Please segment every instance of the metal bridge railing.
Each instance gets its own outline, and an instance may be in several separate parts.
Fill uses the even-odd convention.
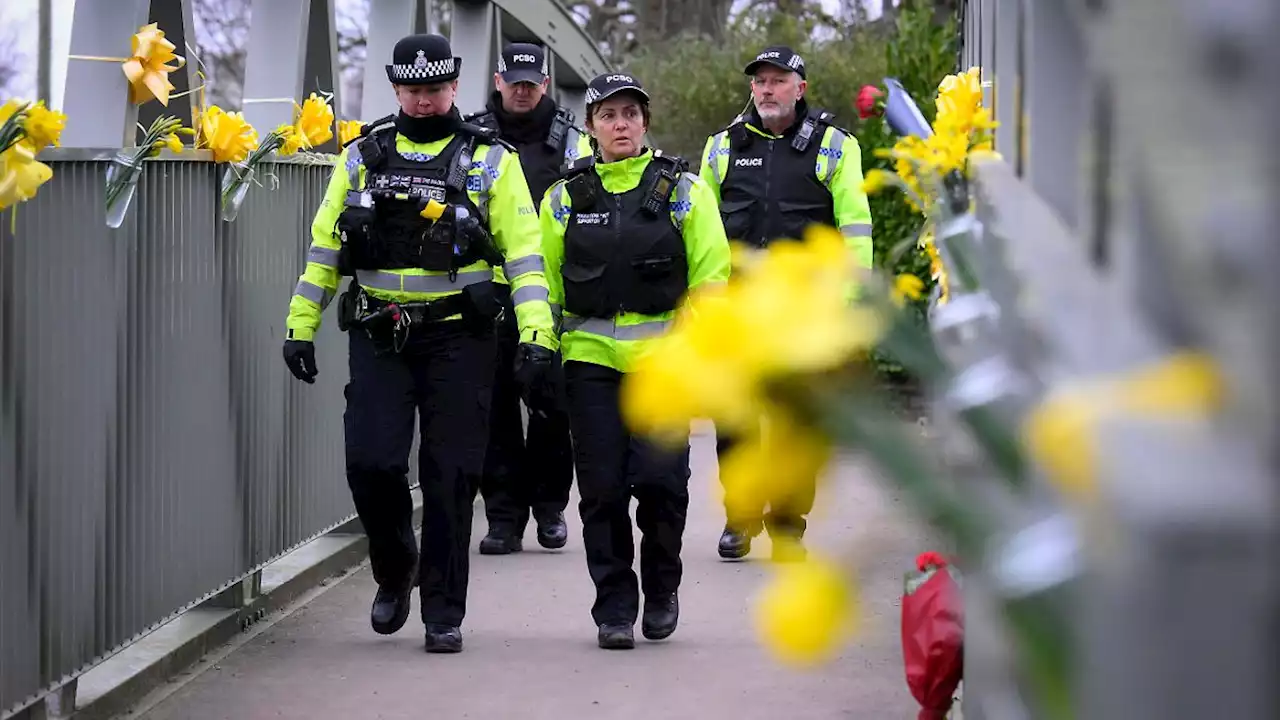
[[[281,162],[265,165],[268,186],[252,189],[235,223],[219,220],[220,166],[201,158],[148,160],[126,222],[114,231],[104,223],[104,178],[112,151],[52,149],[41,155],[55,173],[34,199],[0,215],[0,717],[15,711],[192,605],[215,595],[286,552],[352,517],[342,462],[342,388],[347,376],[345,349],[331,316],[317,339],[320,375],[314,387],[293,381],[280,356],[289,299],[305,259],[311,221],[332,165]]]
[[[1004,160],[978,162],[974,265],[980,270],[981,291],[932,308],[931,319],[960,379],[982,379],[981,396],[998,403],[1014,427],[1042,400],[1079,382],[1120,377],[1190,347],[1210,357],[1226,383],[1224,409],[1176,416],[1115,413],[1089,428],[1089,443],[1096,451],[1096,487],[1086,502],[1041,484],[1028,493],[1015,494],[958,430],[945,401],[934,405],[956,482],[1002,519],[1003,538],[979,558],[966,558],[965,720],[1029,720],[1040,716],[999,606],[1013,598],[1064,612],[1070,628],[1070,690],[1075,717],[1102,720],[1280,717],[1274,630],[1280,610],[1279,444],[1280,325],[1274,320],[1280,289],[1272,276],[1280,261],[1280,210],[1275,206],[1277,150],[1271,130],[1279,101],[1270,88],[1280,68],[1280,10],[1267,0],[1245,0],[1211,12],[1160,0],[1101,3],[1060,0],[968,0],[962,65],[981,65],[989,103],[1001,124],[996,145]],[[1002,376],[972,371],[985,365],[1010,370]]]

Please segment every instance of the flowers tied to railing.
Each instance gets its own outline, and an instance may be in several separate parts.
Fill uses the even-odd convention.
[[[40,187],[53,176],[51,168],[36,159],[36,155],[47,146],[57,146],[66,121],[65,115],[47,108],[42,101],[30,103],[14,99],[6,102],[0,108],[0,211],[33,198]]]

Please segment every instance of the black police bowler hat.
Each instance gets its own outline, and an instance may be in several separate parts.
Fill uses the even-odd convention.
[[[403,85],[419,85],[440,83],[454,80],[459,76],[462,58],[454,56],[448,39],[438,34],[420,34],[405,37],[398,41],[394,47],[392,55],[392,64],[386,66],[387,77],[392,83]]]
[[[803,79],[806,74],[804,59],[797,53],[787,46],[770,46],[761,51],[754,59],[747,64],[744,70],[744,74],[753,75],[761,64],[769,64],[785,70],[795,72]]]
[[[648,105],[650,98],[637,79],[628,73],[612,72],[599,75],[592,79],[588,84],[585,101],[588,106],[593,105],[619,93],[628,92],[637,95],[642,103]]]
[[[499,57],[497,71],[505,82],[510,83],[527,82],[540,84],[549,77],[547,55],[541,46],[529,43],[509,43],[502,51]]]

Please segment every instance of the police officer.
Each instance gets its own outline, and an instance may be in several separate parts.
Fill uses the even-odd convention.
[[[833,114],[807,105],[804,97],[807,86],[805,60],[788,46],[770,46],[761,52],[745,66],[752,94],[752,107],[707,139],[699,173],[717,197],[728,239],[760,249],[780,239],[800,239],[806,226],[817,222],[839,228],[861,267],[872,267],[871,217],[867,197],[863,191],[860,148],[853,134],[834,124]],[[737,559],[749,554],[752,537],[766,527],[774,538],[784,537],[795,542],[775,544],[775,556],[782,547],[804,553],[800,542],[807,525],[805,518],[814,503],[814,487],[807,486],[791,497],[747,517],[729,517],[717,548],[721,558]],[[733,437],[718,436],[717,453],[721,459],[734,447]]]
[[[573,479],[572,452],[567,414],[562,402],[550,403],[546,412],[531,412],[528,417],[527,443],[520,408],[520,398],[512,371],[519,335],[511,308],[512,296],[501,268],[495,270],[499,299],[507,310],[499,327],[499,358],[493,396],[489,445],[481,487],[489,530],[478,546],[481,554],[505,554],[522,550],[524,532],[531,514],[536,521],[538,543],[549,550],[565,546],[568,534],[564,516]],[[587,135],[574,126],[573,112],[557,105],[546,95],[550,81],[547,55],[540,45],[513,42],[502,49],[494,78],[495,88],[484,110],[467,117],[467,121],[496,131],[501,138],[517,148],[525,177],[536,204],[573,159],[591,152]]]
[[[400,105],[400,112],[369,124],[342,152],[314,221],[308,262],[290,303],[284,357],[293,375],[310,384],[316,376],[313,342],[322,311],[336,292],[341,274],[355,277],[339,304],[339,325],[349,333],[349,383],[346,388],[345,439],[347,477],[357,512],[368,536],[372,572],[378,587],[370,612],[373,629],[382,635],[397,632],[408,619],[412,587],[418,583],[427,652],[459,652],[466,604],[472,507],[483,467],[496,354],[495,323],[501,307],[493,291],[493,266],[505,261],[510,282],[521,299],[513,306],[520,332],[519,376],[528,388],[540,385],[556,346],[541,259],[536,216],[516,152],[483,129],[465,124],[453,104],[461,61],[440,35],[413,35],[398,41],[386,71]],[[424,501],[421,548],[415,547],[407,472],[416,414],[420,420],[420,484]]]
[[[577,161],[543,199],[540,218],[553,309],[562,304],[561,342],[588,569],[597,591],[592,611],[601,648],[634,648],[633,628],[644,591],[642,634],[653,641],[669,636],[676,629],[682,566],[680,555],[688,505],[689,446],[675,452],[653,446],[623,426],[619,394],[624,375],[653,338],[666,330],[688,289],[728,280],[730,252],[710,188],[687,170],[684,161],[643,145],[650,120],[649,96],[628,73],[612,73],[595,77],[588,85],[586,123],[596,154]],[[633,569],[634,551],[630,498],[637,498],[636,524],[641,532],[639,582]]]

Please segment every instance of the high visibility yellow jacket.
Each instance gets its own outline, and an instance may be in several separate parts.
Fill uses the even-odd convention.
[[[502,146],[477,143],[466,189],[505,259],[505,273],[510,277],[521,342],[532,342],[554,350],[556,345],[543,262],[537,216],[518,157]],[[366,174],[354,142],[342,150],[312,225],[312,241],[307,263],[291,299],[286,325],[290,339],[312,340],[321,323],[321,313],[336,293],[339,285],[338,256],[341,242],[334,229],[349,190],[362,189]],[[456,294],[469,284],[493,280],[494,269],[483,260],[461,268],[452,282],[447,272],[411,268],[375,271],[357,270],[355,280],[376,298],[402,302],[430,300]],[[427,143],[417,143],[397,134],[394,147],[403,156],[432,158],[445,149],[453,136]]]
[[[676,311],[651,315],[623,312],[610,319],[577,317],[564,311],[560,320],[560,347],[563,361],[589,362],[627,373],[650,340],[668,330]],[[673,189],[669,204],[670,216],[683,237],[688,260],[688,286],[691,290],[707,284],[727,282],[730,271],[730,251],[714,196],[707,184],[692,173],[682,173]],[[563,297],[562,265],[565,233],[571,201],[563,179],[551,186],[542,202],[539,220],[543,230],[543,248],[553,313],[559,315]],[[606,192],[616,195],[637,188],[653,154],[646,150],[639,156],[610,163],[595,162],[594,168]]]
[[[567,131],[572,141],[566,143],[564,159],[565,168],[579,158],[590,155],[594,152],[590,142],[590,135],[576,127],[570,127]],[[507,284],[505,273],[502,268],[494,268],[494,278],[497,283]],[[533,198],[535,206],[539,206],[543,198]]]
[[[862,188],[863,178],[860,146],[856,138],[839,128],[827,125],[823,134],[813,172],[819,181],[831,191],[835,216],[829,221],[840,230],[860,267],[871,268],[873,260],[872,221],[867,195]],[[719,204],[721,196],[721,185],[728,172],[731,148],[728,129],[709,136],[704,147],[699,174],[707,183]],[[746,130],[766,139],[776,140],[782,138],[742,118]]]

